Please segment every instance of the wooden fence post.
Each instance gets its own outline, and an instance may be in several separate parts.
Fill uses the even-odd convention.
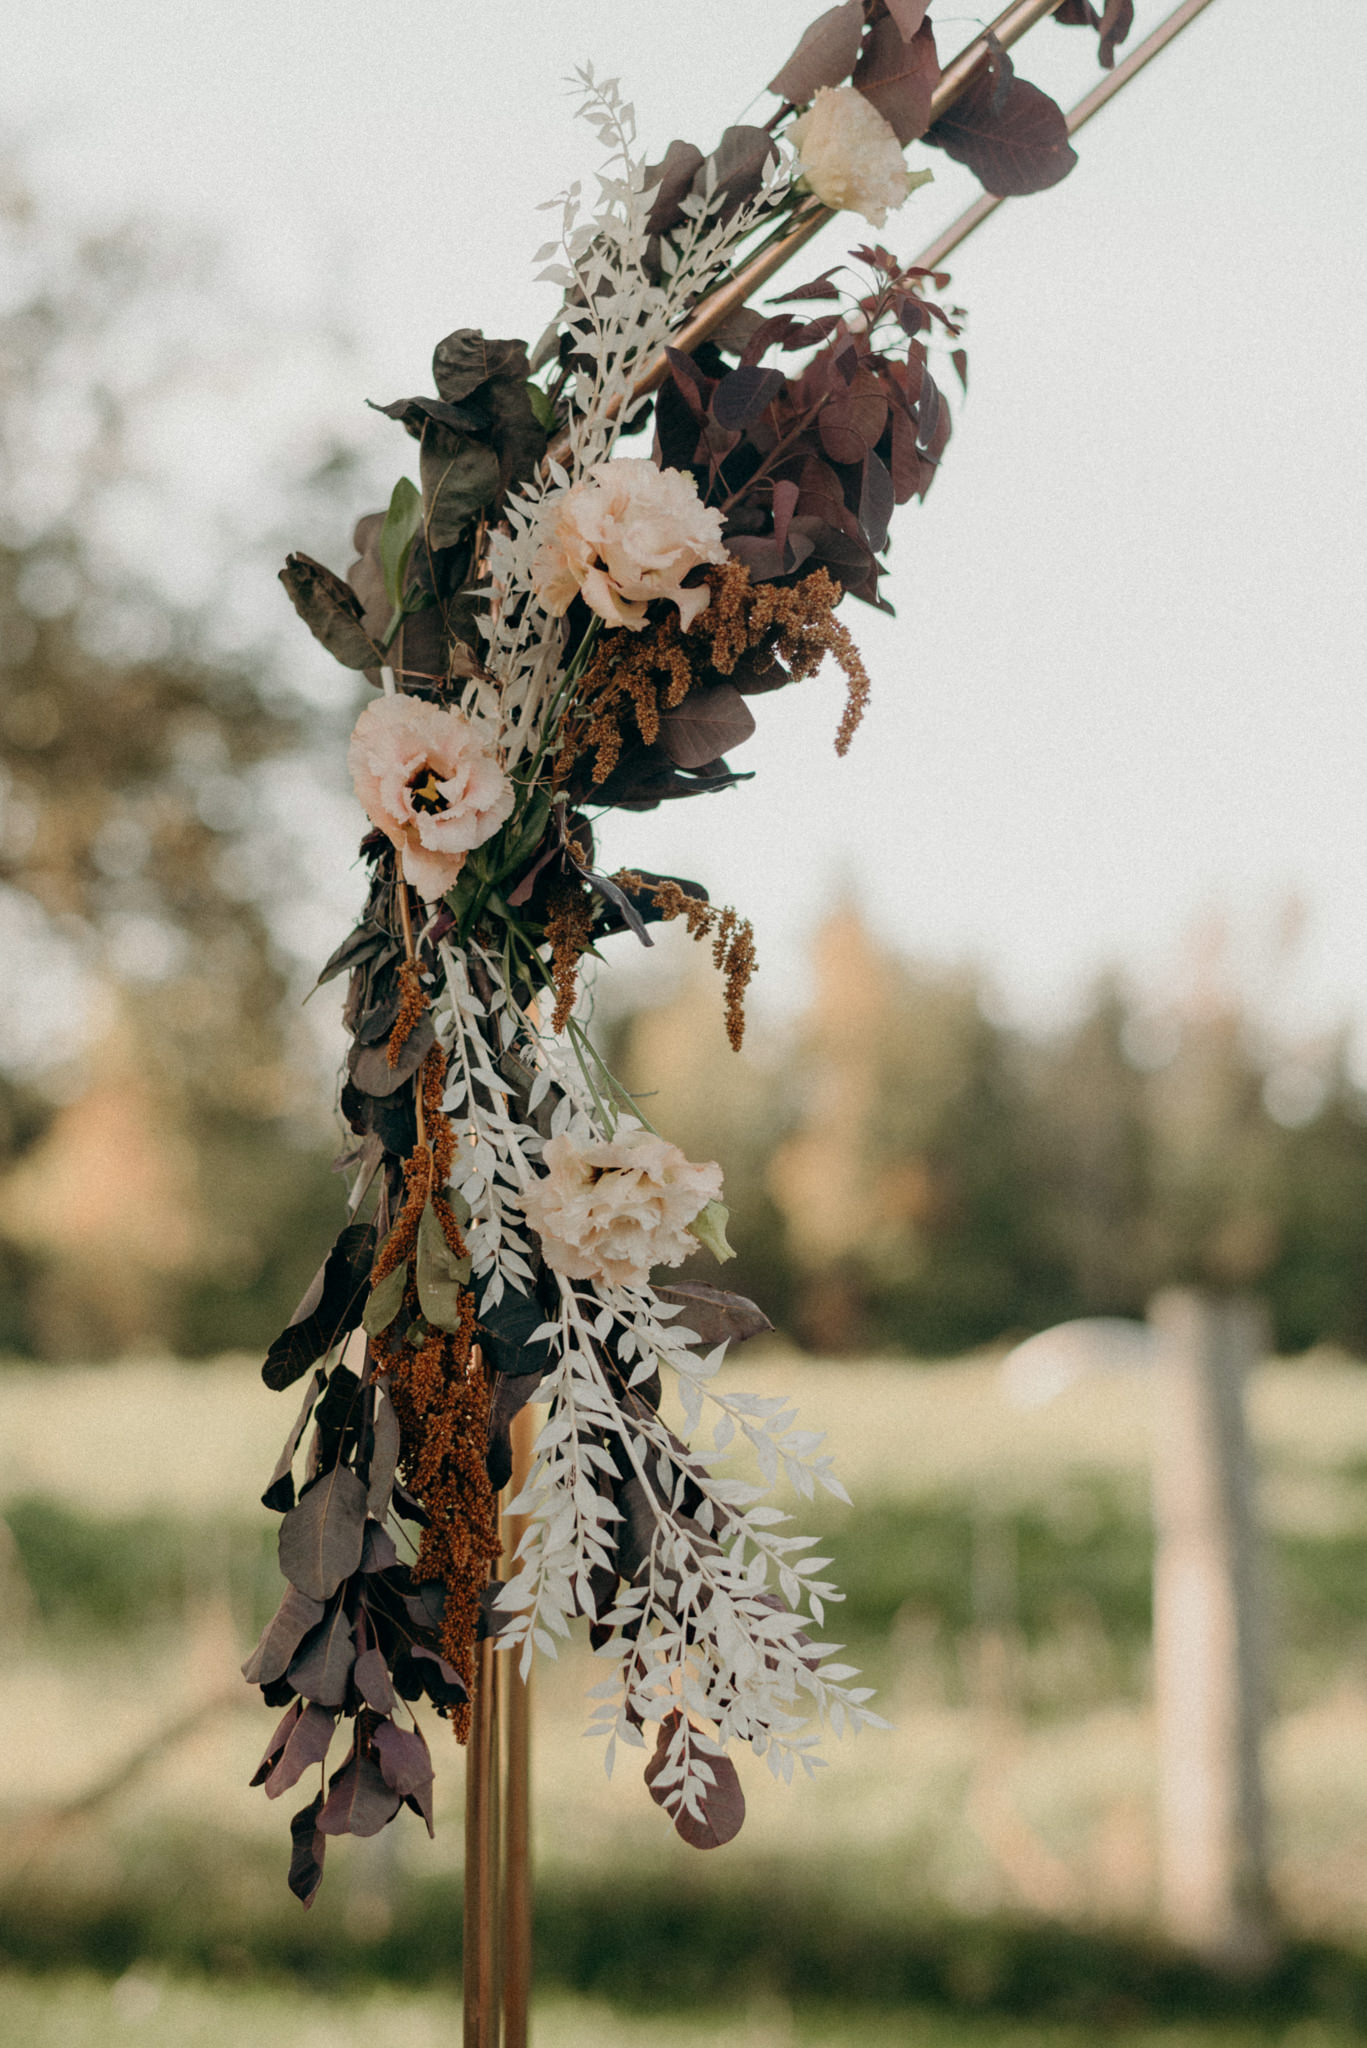
[[[1266,1319],[1259,1303],[1175,1288],[1157,1296],[1148,1317],[1156,1338],[1153,1482],[1156,1549],[1154,1576],[1154,1656],[1158,1741],[1161,1909],[1168,1934],[1218,1967],[1236,1971],[1258,1970],[1274,1949],[1274,1917],[1268,1882],[1261,1746],[1266,1700],[1264,1623],[1261,1609],[1252,1468],[1244,1417],[1245,1378],[1266,1347]]]

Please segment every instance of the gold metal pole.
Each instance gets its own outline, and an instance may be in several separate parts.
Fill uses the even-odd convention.
[[[531,1718],[530,1675],[523,1681],[516,1658],[501,1657],[496,1660],[503,1668],[506,1693],[506,1791],[504,1820],[503,1969],[504,2048],[528,2048],[530,1991],[532,1974],[532,1877],[530,1851],[531,1786]],[[535,1432],[533,1411],[528,1405],[514,1419],[511,1430],[513,1459],[510,1486],[515,1497],[527,1480]],[[505,1559],[511,1572],[528,1521],[520,1514],[504,1520]]]
[[[486,1637],[476,1644],[471,1726],[466,1752],[465,1863],[463,1904],[463,1960],[464,2048],[499,2048],[498,1920],[500,1907],[498,1821],[498,1704],[492,1640]]]
[[[1068,134],[1074,134],[1210,4],[1212,0],[1183,0],[1168,17],[1066,115]],[[984,193],[937,237],[914,261],[921,267],[933,270],[1002,204],[1003,197]]]
[[[814,201],[799,217],[796,225],[781,240],[756,254],[744,267],[701,302],[692,317],[680,329],[669,345],[683,353],[691,353],[768,280],[835,215],[832,210]],[[1013,0],[984,32],[964,47],[943,71],[931,96],[931,123],[940,118],[961,95],[988,57],[989,36],[1008,49],[1038,22],[1055,11],[1062,0]],[[667,357],[660,351],[633,384],[629,405],[661,386],[668,373]],[[560,456],[569,442],[563,434],[551,447],[551,456]]]

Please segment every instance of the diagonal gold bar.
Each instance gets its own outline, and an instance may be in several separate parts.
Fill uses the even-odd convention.
[[[831,209],[815,204],[783,240],[762,251],[699,305],[691,319],[681,328],[671,345],[682,353],[692,352],[823,227],[834,215]],[[1014,0],[981,35],[971,41],[944,69],[931,97],[931,121],[938,120],[963,93],[987,57],[989,36],[1006,49],[1020,39],[1032,26],[1055,11],[1062,0]],[[633,387],[633,399],[644,396],[664,382],[668,366],[663,351],[648,365]]]
[[[1209,5],[1212,0],[1183,0],[1169,16],[1066,115],[1069,135],[1074,134]],[[1001,196],[984,193],[916,257],[916,266],[935,269],[1005,202]]]

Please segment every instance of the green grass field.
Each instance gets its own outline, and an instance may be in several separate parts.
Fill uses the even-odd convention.
[[[821,1505],[815,1518],[849,1598],[831,1627],[876,1680],[894,1731],[827,1748],[829,1769],[791,1788],[744,1761],[749,1820],[737,1844],[703,1859],[677,1843],[626,1758],[610,1785],[583,1734],[583,1690],[600,1675],[580,1648],[537,1674],[535,1761],[542,2043],[662,2048],[686,2042],[996,2044],[1284,2042],[1330,2048],[1367,2020],[1367,1685],[1367,1371],[1330,1357],[1264,1367],[1252,1392],[1277,1650],[1267,1762],[1276,1886],[1291,1936],[1287,1963],[1262,2002],[1215,1991],[1151,1948],[1155,1860],[1149,1666],[1148,1392],[1138,1378],[1083,1383],[1045,1410],[1019,1415],[1005,1406],[992,1360],[937,1367],[807,1364],[770,1356],[730,1367],[740,1384],[794,1389],[807,1423],[827,1429],[856,1506]],[[438,1754],[437,1842],[414,1830],[334,1847],[320,1905],[305,1917],[283,1887],[284,1816],[246,1786],[272,1719],[233,1674],[276,1594],[272,1520],[255,1503],[289,1419],[247,1362],[0,1373],[0,1819],[8,1844],[0,1894],[0,2043],[230,2043],[285,2030],[294,2043],[457,2039],[461,1767]]]

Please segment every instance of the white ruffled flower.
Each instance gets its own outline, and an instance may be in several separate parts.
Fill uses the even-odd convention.
[[[678,1266],[698,1247],[687,1226],[721,1193],[722,1177],[718,1164],[692,1164],[678,1147],[629,1119],[622,1119],[613,1138],[579,1139],[565,1133],[548,1140],[542,1156],[548,1173],[523,1194],[523,1208],[549,1266],[569,1279],[603,1280],[618,1285],[643,1285],[653,1266]]]
[[[888,212],[898,209],[916,186],[931,180],[931,172],[912,173],[907,166],[895,131],[867,98],[852,86],[819,89],[808,111],[791,124],[787,137],[799,154],[801,172],[812,191],[828,208],[858,212],[875,227],[883,227]]]
[[[660,598],[676,604],[685,630],[711,600],[707,585],[684,589],[682,579],[704,563],[724,563],[723,514],[702,505],[692,478],[677,470],[661,469],[648,459],[620,459],[596,463],[581,480],[543,504],[542,518],[546,533],[532,566],[532,585],[546,611],[560,617],[577,594],[611,626],[639,630],[647,623],[647,603]]]

